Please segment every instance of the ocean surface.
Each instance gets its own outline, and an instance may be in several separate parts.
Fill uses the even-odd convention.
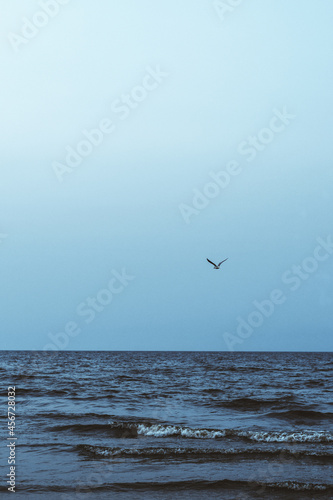
[[[0,352],[1,400],[1,497],[7,498],[6,475],[8,471],[7,458],[7,386],[16,386],[16,498],[85,499],[191,499],[333,499],[333,389],[332,385],[333,357],[332,353],[216,353],[194,352],[26,352]]]

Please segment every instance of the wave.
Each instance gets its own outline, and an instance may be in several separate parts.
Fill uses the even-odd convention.
[[[164,459],[198,460],[203,459],[206,461],[215,461],[235,459],[266,459],[278,457],[282,460],[289,458],[295,459],[302,458],[316,459],[325,462],[331,462],[333,459],[333,453],[322,451],[263,449],[254,448],[246,449],[237,449],[233,448],[221,450],[210,448],[206,449],[196,448],[185,448],[179,447],[175,448],[167,447],[125,448],[86,445],[77,445],[77,450],[81,453],[90,456],[97,457],[147,459],[153,459],[157,460]]]
[[[207,367],[207,371],[208,370],[214,369],[215,371],[222,372],[267,372],[267,368],[258,366],[226,366],[218,368],[216,368],[216,365],[212,365],[209,367]]]
[[[37,373],[31,373],[27,372],[25,373],[16,373],[15,376],[15,381],[24,381],[27,379],[31,379],[38,378],[39,374]]]
[[[293,481],[282,481],[280,482],[270,483],[264,484],[266,483],[260,483],[271,489],[283,490],[302,491],[318,492],[321,491],[333,491],[333,484],[324,484],[308,483]]]
[[[311,483],[306,482],[288,481],[275,482],[267,483],[259,481],[241,481],[224,479],[215,481],[203,480],[159,482],[125,483],[116,483],[108,488],[115,491],[134,490],[154,491],[158,490],[169,491],[207,490],[242,490],[255,492],[256,488],[262,494],[265,490],[272,491],[291,491],[315,493],[324,492],[333,492],[333,484]]]
[[[48,427],[51,431],[56,432],[71,431],[74,433],[103,434],[107,434],[116,438],[136,438],[139,436],[162,438],[172,437],[190,439],[236,439],[247,441],[274,443],[333,443],[333,432],[322,430],[311,430],[283,431],[279,430],[275,431],[251,430],[229,429],[195,428],[182,425],[167,424],[163,424],[156,421],[142,419],[138,420],[135,416],[130,420],[124,420],[110,421],[110,415],[87,414],[82,416],[53,414],[51,418],[56,419],[66,418],[70,421],[65,424],[55,425]],[[332,413],[323,414],[318,412],[290,411],[279,413],[269,413],[267,416],[292,419],[300,418],[306,416],[310,419],[314,419],[319,420],[319,416],[323,419],[332,417]],[[88,416],[100,421],[93,423],[86,421]],[[47,418],[49,414],[39,416]],[[83,420],[82,424],[79,421],[81,416]],[[76,422],[70,422],[73,418]]]
[[[266,483],[259,481],[236,481],[225,479],[224,480],[210,481],[201,480],[185,481],[178,481],[163,483],[118,483],[117,486],[121,488],[126,488],[146,490],[157,490],[161,489],[166,490],[219,490],[219,489],[224,490],[228,489],[233,490],[238,489],[255,491],[256,488],[262,493],[265,489],[282,491],[280,490],[311,492],[333,492],[333,484],[312,483],[308,483],[293,481],[286,481]]]
[[[295,398],[292,396],[287,396],[277,399],[259,399],[246,397],[233,399],[231,400],[214,402],[213,405],[218,406],[234,409],[249,410],[262,410],[262,409],[275,407],[280,408],[285,408],[286,404],[293,402]]]
[[[28,388],[20,387],[16,389],[16,392],[18,396],[32,396],[38,398],[44,398],[45,394],[41,387],[35,386],[37,387],[30,387]],[[49,397],[68,396],[73,397],[77,395],[77,393],[72,391],[68,389],[54,389],[52,390],[48,390],[47,392],[47,396]]]
[[[95,493],[102,492],[123,492],[144,491],[148,492],[159,491],[167,492],[190,491],[229,491],[238,491],[265,494],[277,492],[302,492],[306,494],[316,495],[316,498],[320,498],[320,494],[329,494],[333,493],[333,484],[303,482],[293,481],[284,481],[267,483],[260,481],[248,481],[223,479],[214,481],[204,480],[193,480],[161,482],[124,482],[95,485],[89,489]],[[60,493],[73,492],[77,492],[77,486],[68,486],[52,484],[47,486],[44,484],[32,484],[30,485],[21,485],[20,490],[29,493],[36,492],[41,493],[56,492]],[[7,491],[7,486],[0,485],[0,491]],[[306,498],[303,495],[302,499]]]
[[[71,431],[75,433],[95,434],[97,432],[104,433],[102,432],[109,433],[110,431],[110,424],[100,424],[94,423],[96,424],[68,424],[48,427],[50,428],[48,429],[54,432]]]
[[[333,420],[333,413],[329,412],[323,412],[311,410],[302,410],[291,410],[280,412],[272,412],[264,416],[276,418],[295,420],[295,419],[312,420]]]
[[[308,388],[309,387],[324,386],[325,385],[323,381],[321,380],[316,380],[312,379],[307,381],[306,380],[305,384]]]
[[[152,423],[147,422],[143,423],[115,422],[110,422],[110,427],[115,433],[121,437],[137,437],[138,435],[142,435],[156,437],[173,437],[171,436],[187,438],[222,438],[226,436],[226,430],[196,429],[174,425],[168,425]]]
[[[137,418],[133,417],[132,421],[127,419],[125,422],[119,421],[116,423],[110,422],[110,418],[125,418],[112,415],[98,414],[91,413],[80,415],[70,414],[62,416],[61,414],[51,415],[52,417],[58,419],[65,418],[70,421],[66,424],[54,425],[47,428],[54,432],[71,431],[74,433],[83,433],[94,434],[99,433],[101,434],[106,433],[115,437],[123,438],[130,437],[137,437],[138,433],[138,426],[143,425],[151,426],[155,425],[151,420],[146,423],[144,419],[140,420],[140,423],[137,422]],[[99,422],[91,423],[91,418],[99,419]],[[41,417],[50,418],[49,414],[41,414]],[[89,421],[86,420],[89,416]],[[82,423],[79,422],[82,418]]]
[[[329,494],[333,493],[333,484],[314,483],[291,481],[286,481],[267,483],[259,481],[246,481],[225,479],[216,481],[202,480],[174,481],[166,482],[136,482],[112,483],[94,486],[91,490],[95,493],[108,491],[119,492],[145,491],[146,492],[161,491],[165,492],[192,491],[239,491],[263,494],[267,494],[277,492],[302,492],[316,495],[316,498],[320,498],[320,493]],[[57,485],[46,486],[44,485],[31,485],[21,489],[22,491],[31,492],[77,492],[77,488]],[[6,491],[6,487],[1,486],[0,491]]]
[[[238,432],[239,437],[242,437],[251,440],[259,442],[273,442],[277,443],[279,442],[302,443],[328,443],[333,442],[333,434],[328,431],[317,431],[306,430],[302,431],[289,432],[281,431],[242,431]]]
[[[108,420],[114,416],[109,414],[93,413],[85,413],[81,414],[69,413],[55,413],[57,412],[51,413],[48,412],[44,413],[40,412],[38,415],[39,418],[62,420],[74,420],[76,421],[81,420],[92,419],[90,418]]]
[[[201,392],[212,394],[217,394],[222,392],[226,392],[225,391],[224,389],[216,388],[209,388],[207,389],[203,389],[203,391]]]
[[[328,431],[320,431],[304,430],[292,432],[280,431],[245,431],[234,429],[215,429],[193,428],[177,425],[170,425],[151,423],[110,422],[110,430],[116,435],[120,437],[136,437],[140,435],[162,438],[167,437],[176,437],[198,439],[211,439],[234,438],[259,442],[274,442],[311,443],[328,443],[333,442],[333,434]]]

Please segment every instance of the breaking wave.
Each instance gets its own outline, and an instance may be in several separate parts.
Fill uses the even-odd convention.
[[[329,443],[333,442],[333,433],[326,431],[303,430],[291,432],[285,431],[245,431],[234,429],[215,429],[193,428],[177,425],[152,424],[148,423],[110,422],[110,431],[115,433],[119,437],[136,437],[140,435],[162,438],[167,437],[175,437],[195,439],[211,439],[234,438],[259,442],[267,442],[314,443]]]
[[[295,459],[300,458],[306,458],[317,459],[325,462],[333,460],[333,456],[331,452],[319,451],[295,450],[261,449],[260,448],[240,449],[231,448],[222,450],[210,448],[203,449],[199,448],[167,447],[124,448],[87,445],[78,445],[77,450],[81,453],[90,456],[97,457],[147,459],[153,459],[157,460],[164,459],[183,459],[193,460],[204,459],[208,461],[215,461],[240,458],[245,459],[264,458],[266,459],[278,457],[285,459],[291,458]]]

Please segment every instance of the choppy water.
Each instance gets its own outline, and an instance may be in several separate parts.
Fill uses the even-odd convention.
[[[2,393],[2,408],[6,408],[6,387],[15,384],[17,396],[17,497],[61,499],[100,498],[140,499],[207,498],[240,499],[333,499],[332,459],[333,455],[333,357],[331,353],[212,353],[152,352],[0,352],[0,370]],[[3,445],[1,464],[3,479],[7,471]],[[4,410],[1,414],[2,429],[6,428],[7,423]],[[2,478],[0,493],[3,497],[7,488]]]

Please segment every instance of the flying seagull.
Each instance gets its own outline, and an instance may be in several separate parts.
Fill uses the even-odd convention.
[[[214,269],[220,269],[221,264],[227,260],[228,260],[228,258],[223,260],[224,261],[222,261],[217,265],[215,264],[207,258],[207,261],[213,265],[214,267]]]

